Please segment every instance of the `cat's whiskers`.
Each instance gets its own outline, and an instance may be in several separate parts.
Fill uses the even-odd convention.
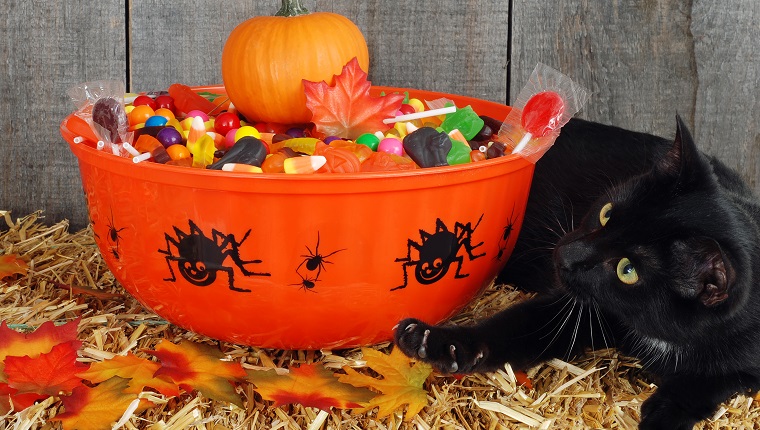
[[[580,302],[579,303],[580,306],[576,320],[574,330],[571,339],[570,345],[569,345],[565,355],[566,360],[570,360],[572,357],[573,348],[576,342],[581,320],[583,315],[583,312],[585,307],[584,303]]]
[[[537,358],[542,357],[547,350],[551,347],[560,335],[569,321],[575,309],[579,302],[572,297],[571,300],[556,314],[559,315],[562,311],[562,310],[566,309],[568,304],[572,304],[572,306],[564,317],[555,327],[555,328],[549,331],[546,336],[541,336],[543,338],[554,332],[554,335],[551,340],[547,343],[545,348],[539,353]],[[548,322],[544,327],[549,324]],[[554,319],[552,317],[552,322]]]

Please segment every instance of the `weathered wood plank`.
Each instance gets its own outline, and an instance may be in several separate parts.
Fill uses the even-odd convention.
[[[704,148],[741,172],[759,196],[760,194],[760,1],[727,0],[720,2],[705,0],[694,0],[690,31],[693,35],[698,83],[695,102],[695,137]]]
[[[742,173],[749,180],[756,192],[760,193],[760,108],[756,93],[760,79],[760,59],[756,41],[760,34],[760,2],[736,0],[725,2],[678,0],[623,1],[561,0],[550,5],[526,0],[515,0],[513,8],[513,38],[510,88],[513,95],[520,91],[536,63],[543,62],[564,72],[593,91],[594,95],[580,117],[664,136],[673,136],[675,129],[674,115],[678,112],[691,127],[696,141],[707,152],[719,156]]]
[[[5,2],[5,16],[0,21],[0,78],[0,133],[3,137],[0,144],[3,160],[0,172],[0,206],[18,217],[42,209],[49,222],[67,218],[80,227],[86,224],[87,214],[76,161],[61,137],[58,128],[60,121],[74,108],[66,93],[71,86],[85,81],[110,78],[124,79],[125,61],[124,3],[115,1],[95,2],[72,1],[54,2],[35,0]]]

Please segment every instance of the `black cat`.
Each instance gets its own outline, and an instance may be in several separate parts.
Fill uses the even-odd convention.
[[[537,164],[523,228],[511,260],[498,280],[543,293],[535,298],[518,304],[472,326],[431,326],[414,319],[403,320],[396,329],[395,344],[408,355],[426,361],[443,372],[458,373],[493,371],[508,362],[523,369],[554,357],[573,357],[588,348],[616,347],[636,358],[660,378],[657,391],[642,405],[641,429],[691,429],[695,423],[712,415],[720,403],[736,393],[760,388],[760,203],[740,177],[719,161],[698,151],[680,117],[675,141],[580,120],[569,121],[554,146]]]

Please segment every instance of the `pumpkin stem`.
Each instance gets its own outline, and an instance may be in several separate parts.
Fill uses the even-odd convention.
[[[300,0],[282,0],[282,6],[275,16],[279,16],[290,17],[300,15],[308,14],[309,12],[306,8],[302,6]]]

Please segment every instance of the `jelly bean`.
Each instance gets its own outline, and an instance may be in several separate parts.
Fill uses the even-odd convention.
[[[129,126],[133,126],[145,123],[146,120],[155,114],[155,112],[150,106],[146,105],[135,106],[128,115]]]
[[[456,112],[446,115],[445,119],[441,124],[441,128],[448,133],[457,128],[467,140],[471,139],[479,133],[485,123],[474,111],[471,106],[466,106],[468,107],[457,109]]]
[[[160,116],[164,117],[168,121],[175,119],[175,115],[174,114],[170,109],[166,108],[158,108],[160,109],[156,109],[154,114]]]
[[[227,163],[247,164],[260,167],[266,156],[267,152],[263,142],[256,138],[251,136],[245,136],[237,141],[233,147],[229,149],[221,159],[207,167],[208,169],[221,170],[223,165]]]
[[[126,131],[128,121],[126,112],[123,106],[119,100],[109,97],[105,97],[97,100],[93,106],[92,111],[92,121],[104,128],[104,132],[100,137],[106,140],[110,143],[117,143],[121,141],[120,130]]]
[[[158,132],[156,136],[157,140],[165,147],[167,148],[173,145],[180,144],[183,142],[182,136],[175,128],[171,127],[165,127]]]
[[[168,119],[162,116],[155,115],[150,117],[145,121],[145,127],[162,126],[163,126],[167,123]]]
[[[486,155],[484,151],[476,150],[472,150],[470,153],[470,158],[471,162],[476,162],[481,161],[486,159]]]
[[[447,165],[446,157],[452,146],[451,138],[444,132],[440,132],[435,129],[427,127],[423,127],[408,135],[404,138],[403,145],[406,152],[412,159],[415,163],[421,167],[430,167],[443,166]]]
[[[357,137],[355,141],[357,144],[361,144],[369,147],[372,151],[376,151],[379,144],[380,140],[376,135],[370,133],[366,133]]]
[[[165,149],[168,153],[172,160],[189,159],[192,155],[188,149],[183,145],[173,145]]]
[[[298,138],[305,137],[306,135],[306,130],[302,128],[294,127],[289,129],[284,133],[286,134],[292,136],[290,137]]]
[[[329,144],[334,141],[338,140],[342,140],[340,137],[336,136],[328,136],[321,140],[325,143],[328,144]]]
[[[263,173],[284,173],[284,161],[285,159],[298,156],[291,148],[284,147],[266,157],[264,161],[261,166]]]
[[[408,105],[413,107],[416,112],[420,112],[425,110],[425,108],[423,102],[416,98],[410,98],[407,103]]]
[[[235,114],[229,112],[225,112],[218,115],[215,120],[214,125],[214,130],[218,133],[225,135],[231,130],[240,128],[240,121],[239,117]]]
[[[307,174],[314,173],[323,166],[324,166],[327,160],[324,156],[301,156],[297,157],[293,157],[285,159],[283,164],[284,172],[290,174]]]
[[[154,110],[157,109],[157,104],[154,99],[146,95],[139,95],[133,100],[132,105],[135,106],[139,106],[146,105],[150,107]]]
[[[205,112],[195,109],[186,113],[186,116],[189,118],[197,117],[201,117],[204,122],[209,121],[209,117]]]
[[[256,138],[260,138],[260,134],[258,130],[251,126],[243,126],[238,128],[235,134],[235,142],[245,136],[251,136]]]
[[[229,149],[230,148],[234,145],[235,141],[235,137],[237,130],[238,129],[230,129],[225,135],[225,147]]]
[[[176,109],[174,102],[174,100],[171,96],[167,95],[158,95],[155,99],[157,110],[162,109],[166,109],[174,113]]]
[[[380,141],[378,145],[377,151],[379,151],[397,155],[400,156],[403,154],[403,145],[402,141],[396,138],[386,138]]]
[[[409,114],[417,112],[416,111],[416,110],[412,105],[408,104],[402,104],[400,108],[398,110],[398,115],[405,115]]]

